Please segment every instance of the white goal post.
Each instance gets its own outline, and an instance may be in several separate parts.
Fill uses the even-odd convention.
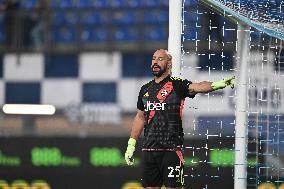
[[[247,63],[248,65],[246,57],[247,57],[250,49],[249,46],[250,34],[249,27],[243,23],[239,22],[238,29],[237,53],[238,71],[236,87],[237,87],[236,100],[236,112],[235,143],[235,154],[234,177],[234,189],[246,189],[247,187],[247,123]],[[172,75],[176,76],[180,76],[181,64],[181,49],[182,25],[183,19],[182,21],[183,0],[169,0],[169,28],[168,49],[172,56],[173,56]],[[212,6],[209,1],[203,0],[208,5]]]
[[[181,43],[182,23],[182,12],[183,0],[169,0],[169,29],[168,46],[168,50],[169,52],[172,56],[172,75],[175,76],[180,76],[181,58]]]

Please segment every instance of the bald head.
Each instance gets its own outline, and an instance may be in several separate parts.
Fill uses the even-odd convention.
[[[158,52],[160,52],[167,56],[169,61],[173,60],[172,59],[172,56],[171,55],[167,50],[163,49],[159,49],[155,51],[155,53]]]

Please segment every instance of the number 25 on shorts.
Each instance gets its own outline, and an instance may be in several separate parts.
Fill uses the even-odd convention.
[[[180,175],[180,166],[176,166],[175,168],[170,166],[168,168],[170,171],[168,175],[169,178],[177,177],[177,179]],[[178,174],[173,174],[176,173]]]

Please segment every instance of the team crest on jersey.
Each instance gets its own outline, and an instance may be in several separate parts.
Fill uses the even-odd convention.
[[[166,97],[167,93],[168,94],[167,90],[163,90],[161,93],[162,96],[165,97]]]

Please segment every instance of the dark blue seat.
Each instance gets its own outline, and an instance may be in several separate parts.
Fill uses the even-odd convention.
[[[36,6],[37,0],[28,0],[24,1],[21,1],[21,7],[25,8],[26,9],[32,9]]]
[[[110,6],[108,2],[108,0],[77,0],[77,4],[76,2],[77,7],[82,8],[105,8]]]
[[[104,27],[100,28],[84,27],[81,33],[80,38],[82,42],[87,43],[105,42],[107,41],[108,37],[108,30],[105,28]]]
[[[106,15],[101,12],[97,12],[92,11],[88,12],[85,12],[81,14],[81,20],[80,22],[84,24],[103,24],[107,22],[106,17]]]
[[[168,10],[164,10],[160,11],[158,18],[159,22],[164,22],[162,23],[168,22],[169,18],[169,15]]]
[[[115,24],[131,24],[135,23],[136,19],[137,18],[138,18],[134,11],[115,11],[117,12],[113,12],[112,17],[112,23]]]
[[[168,29],[165,25],[165,27],[158,26],[155,26],[151,27],[146,27],[144,30],[144,40],[155,41],[162,41],[167,40],[168,36]]]
[[[109,0],[108,2],[108,6],[116,8],[123,7],[127,5],[126,2],[127,1],[121,0]]]
[[[76,39],[76,28],[74,27],[63,26],[59,27],[54,27],[52,31],[52,41],[56,44],[70,44],[75,43]]]
[[[91,0],[92,2],[91,1],[92,7],[99,8],[104,8],[108,7],[108,3],[107,0]]]
[[[140,7],[142,4],[142,2],[138,0],[127,0],[127,3],[126,3],[128,7]]]
[[[72,11],[73,12],[69,12],[65,13],[64,18],[65,24],[75,25],[78,21],[78,16],[76,12]]]
[[[64,17],[65,17],[63,12],[58,11],[54,13],[52,19],[52,23],[56,25],[62,25],[64,22]]]
[[[139,7],[144,3],[140,1],[142,0],[109,0],[108,3],[109,6],[112,7],[116,8],[125,7]]]
[[[144,14],[144,23],[148,24],[159,23],[164,23],[168,22],[168,16],[169,18],[168,11],[162,10],[155,10],[153,11],[145,11]]]
[[[93,6],[92,1],[93,0],[78,0],[77,5],[78,8],[88,8]]]
[[[169,6],[169,1],[162,0],[161,3],[161,5],[165,6]]]
[[[157,7],[164,4],[165,2],[164,1],[166,0],[141,0],[142,5],[144,6],[153,7]]]
[[[55,13],[53,17],[53,24],[58,25],[74,25],[76,24],[78,20],[78,16],[76,12],[66,12],[59,11],[55,12]]]
[[[114,32],[113,39],[117,41],[132,41],[139,40],[139,36],[140,36],[137,29],[135,29],[128,27],[129,28],[125,27],[119,27],[114,30]]]
[[[52,0],[51,3],[51,7],[54,8],[71,8],[75,6],[76,2],[76,0]]]

